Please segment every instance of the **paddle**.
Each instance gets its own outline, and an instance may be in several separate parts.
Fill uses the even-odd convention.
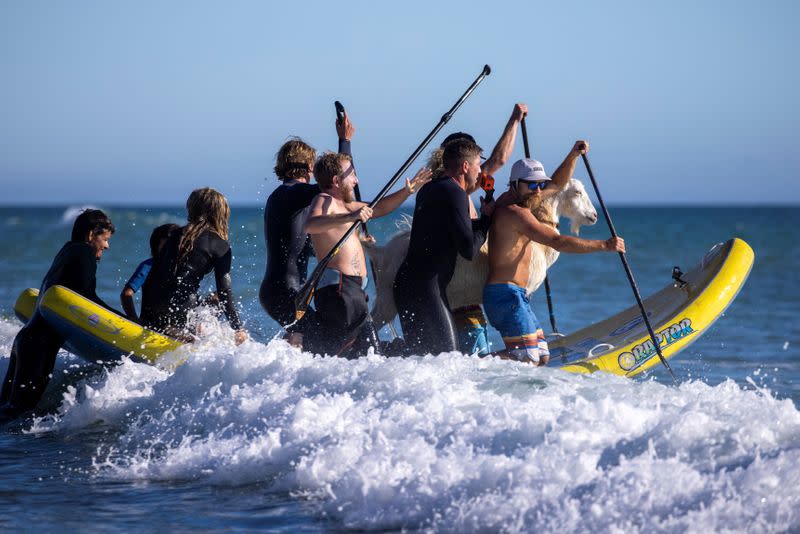
[[[625,253],[621,252],[619,254],[631,287],[641,312],[644,321],[657,354],[662,363],[669,372],[672,377],[674,382],[678,382],[670,366],[662,353],[654,331],[651,325],[632,272],[628,264]],[[612,221],[604,203],[587,157],[585,153],[580,153],[585,165],[612,236],[616,239],[617,235]]]
[[[485,65],[481,73],[473,82],[448,112],[443,115],[439,122],[383,188],[369,205],[372,209],[380,201],[436,135],[447,123],[477,87],[491,72],[489,65]],[[295,297],[296,315],[297,321],[303,317],[313,297],[315,288],[329,262],[338,253],[345,242],[361,226],[361,220],[356,220],[343,236],[325,257],[319,261],[312,274]]]
[[[559,334],[556,324],[556,318],[555,318],[548,275],[545,276],[544,282],[550,321],[553,333],[554,334]],[[525,116],[521,120],[521,126],[525,156],[528,160],[531,158],[529,147]]]
[[[337,118],[337,123],[341,125],[344,121],[345,117],[345,110],[343,104],[338,100],[334,102]],[[356,201],[360,202],[362,200],[358,183],[356,183],[354,187],[354,193]],[[392,323],[390,321],[387,325],[393,339],[399,337]],[[377,280],[375,266],[371,257],[369,263],[372,274],[373,280]],[[366,223],[362,223],[363,231],[366,238],[371,237]],[[351,163],[355,169],[354,160]]]

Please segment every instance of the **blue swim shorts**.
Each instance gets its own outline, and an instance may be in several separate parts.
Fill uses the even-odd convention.
[[[530,361],[538,364],[542,358],[549,358],[549,349],[542,329],[530,305],[530,300],[526,294],[524,288],[511,284],[492,284],[484,286],[483,304],[486,315],[491,325],[500,332],[509,355],[520,361]]]

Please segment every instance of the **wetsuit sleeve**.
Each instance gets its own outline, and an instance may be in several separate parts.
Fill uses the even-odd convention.
[[[452,208],[452,213],[447,217],[450,233],[456,245],[459,254],[470,261],[483,244],[486,238],[486,234],[490,221],[488,217],[483,216],[473,223],[470,217],[467,201],[464,193],[459,188],[459,191],[453,191],[448,203]]]
[[[338,153],[347,155],[352,157],[351,146],[351,141],[347,139],[340,138],[338,142]]]
[[[85,253],[81,253],[79,257],[79,270],[77,282],[79,287],[73,289],[78,293],[92,301],[108,309],[118,313],[115,309],[106,304],[96,293],[96,279],[97,261],[91,249],[87,249]]]
[[[234,298],[230,273],[232,261],[232,251],[228,245],[227,250],[224,254],[215,257],[214,264],[215,279],[218,297],[228,320],[231,326],[234,330],[240,330],[242,325],[235,306]]]

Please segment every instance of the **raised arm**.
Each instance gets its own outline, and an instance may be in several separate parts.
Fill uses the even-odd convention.
[[[346,111],[344,114],[344,120],[340,123],[337,119],[335,125],[338,137],[338,153],[352,156],[351,147],[351,139],[355,132],[355,128],[352,124]]]
[[[581,154],[588,153],[589,149],[589,145],[587,141],[583,140],[577,140],[565,159],[552,175],[552,181],[557,188],[563,189],[572,177],[574,173],[577,161]]]
[[[625,252],[624,240],[619,237],[602,240],[592,240],[561,234],[550,226],[540,222],[525,208],[518,206],[511,206],[507,208],[513,211],[518,215],[512,219],[521,233],[533,241],[550,247],[560,252],[575,253],[586,253],[603,251],[612,252]]]
[[[508,161],[513,151],[518,125],[522,118],[527,115],[528,111],[527,105],[523,103],[516,103],[510,117],[500,138],[492,151],[491,155],[481,166],[482,172],[493,175]]]
[[[375,206],[373,213],[373,218],[378,218],[387,215],[399,207],[406,200],[423,186],[431,180],[432,173],[430,169],[426,168],[421,168],[411,180],[406,177],[404,188],[384,197]]]

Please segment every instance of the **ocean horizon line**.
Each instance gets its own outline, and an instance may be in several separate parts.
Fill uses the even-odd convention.
[[[24,202],[13,203],[0,201],[0,209],[27,208],[38,208],[45,209],[87,207],[93,207],[101,209],[184,209],[185,205],[181,203],[136,203],[91,201],[75,202],[71,201],[42,203]],[[800,203],[790,203],[775,202],[741,203],[719,203],[699,202],[667,203],[629,202],[607,203],[608,208],[696,208],[800,208]],[[264,208],[264,202],[230,202],[231,208]],[[404,202],[401,207],[408,207],[413,206],[413,202]]]

